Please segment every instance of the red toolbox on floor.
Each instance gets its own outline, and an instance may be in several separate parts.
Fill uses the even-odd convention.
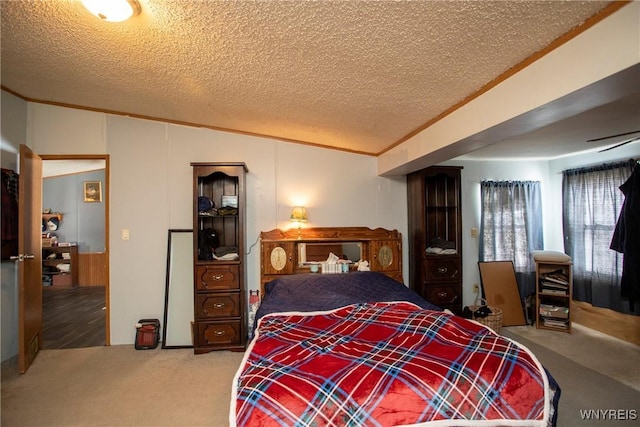
[[[136,325],[135,349],[140,350],[155,349],[157,346],[159,341],[160,323],[158,319],[140,319]]]

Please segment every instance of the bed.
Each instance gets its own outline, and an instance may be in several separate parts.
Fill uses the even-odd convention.
[[[394,425],[419,426],[551,426],[555,425],[560,388],[529,350],[476,322],[456,316],[431,304],[399,282],[381,272],[369,271],[353,271],[345,274],[300,273],[280,276],[264,285],[264,297],[256,314],[252,339],[233,381],[229,418],[231,426],[390,426]]]

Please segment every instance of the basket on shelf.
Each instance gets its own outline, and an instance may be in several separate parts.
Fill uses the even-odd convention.
[[[490,328],[499,335],[502,325],[503,313],[501,309],[492,306],[488,306],[486,300],[482,297],[479,302],[477,298],[473,305],[470,305],[469,308],[473,314],[472,319]],[[483,306],[487,306],[491,312],[485,317],[479,317],[475,315],[475,312]]]

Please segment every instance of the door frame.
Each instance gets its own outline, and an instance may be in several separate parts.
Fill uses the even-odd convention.
[[[104,226],[105,238],[105,309],[105,345],[110,346],[110,260],[109,221],[110,203],[110,156],[107,154],[92,155],[86,154],[73,155],[69,154],[57,155],[46,155],[40,154],[42,161],[53,160],[105,160],[105,188],[103,192],[103,200],[105,211],[105,222]]]

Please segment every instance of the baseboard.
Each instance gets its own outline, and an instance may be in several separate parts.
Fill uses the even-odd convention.
[[[572,321],[579,324],[625,341],[632,343],[636,345],[640,345],[640,316],[629,315],[621,313],[605,308],[595,307],[588,303],[574,300],[572,303],[572,308],[571,313],[572,317]]]

